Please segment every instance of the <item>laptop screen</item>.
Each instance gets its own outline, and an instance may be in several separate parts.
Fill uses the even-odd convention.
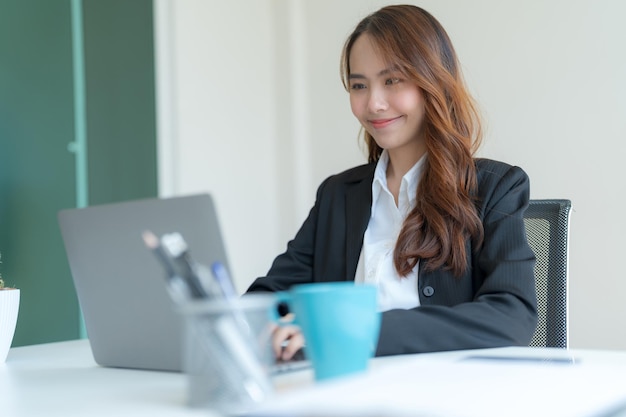
[[[142,369],[182,371],[182,319],[174,309],[174,305],[168,294],[163,269],[154,256],[146,247],[141,234],[147,229],[158,235],[179,231],[191,248],[194,259],[206,266],[218,261],[228,265],[213,199],[207,194],[177,197],[149,199],[63,210],[57,215],[74,283],[83,315],[87,333],[95,361],[102,366]]]

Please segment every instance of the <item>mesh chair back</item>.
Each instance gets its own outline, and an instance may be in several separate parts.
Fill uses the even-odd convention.
[[[538,325],[529,346],[552,347],[568,348],[568,305],[567,301],[568,289],[568,241],[571,200],[531,200],[529,206],[524,215],[527,236],[529,244],[535,253],[537,260],[535,267],[538,315]]]

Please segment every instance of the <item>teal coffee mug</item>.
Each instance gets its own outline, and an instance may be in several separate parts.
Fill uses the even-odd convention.
[[[374,355],[379,336],[381,316],[377,309],[377,288],[370,285],[356,285],[352,282],[330,282],[295,285],[288,291],[277,294],[279,301],[286,304],[295,316],[292,323],[300,327],[305,339],[305,354],[313,366],[315,377],[318,381],[365,371],[370,358]]]

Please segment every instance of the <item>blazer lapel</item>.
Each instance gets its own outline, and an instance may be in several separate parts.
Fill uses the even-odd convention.
[[[373,169],[372,174],[360,179],[359,181],[347,184],[346,197],[346,264],[346,276],[348,280],[354,279],[355,273],[363,242],[363,236],[369,222],[372,202],[371,187],[373,175]]]

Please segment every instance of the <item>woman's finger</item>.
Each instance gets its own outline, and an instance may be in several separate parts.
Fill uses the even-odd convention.
[[[272,339],[272,348],[277,358],[284,360],[289,360],[295,353],[299,349],[304,345],[304,339],[298,327],[291,325],[279,327],[275,330]]]

